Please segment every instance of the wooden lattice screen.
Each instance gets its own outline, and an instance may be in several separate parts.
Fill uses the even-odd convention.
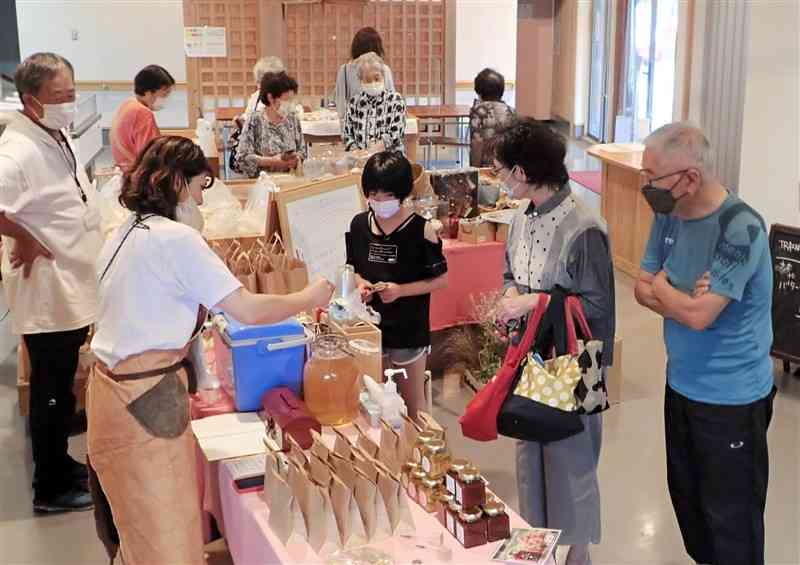
[[[287,3],[283,5],[283,43],[281,53],[271,52],[266,54],[282,55],[290,73],[297,78],[302,95],[320,97],[333,95],[338,67],[349,60],[351,41],[356,31],[363,26],[374,26],[381,34],[388,63],[392,70],[396,89],[408,98],[414,98],[417,103],[439,103],[444,100],[446,53],[446,3],[456,0],[372,0],[363,3],[349,2]],[[251,70],[264,51],[264,44],[275,31],[273,14],[267,6],[277,4],[276,0],[184,0],[184,26],[225,27],[227,39],[227,58],[186,58],[189,95],[189,115],[193,125],[195,118],[221,107],[242,107],[255,88]]]
[[[302,95],[332,96],[335,86],[336,74],[340,65],[350,60],[351,41],[356,31],[365,26],[375,27],[382,36],[387,61],[393,72],[396,89],[407,97],[443,99],[445,87],[445,33],[446,19],[445,0],[379,0],[362,3],[285,4],[286,36],[286,63],[290,72],[297,77]]]
[[[261,54],[261,17],[262,3],[258,0],[184,0],[184,26],[194,26],[225,27],[228,56],[215,58],[187,58],[187,79],[189,87],[189,113],[192,124],[197,117],[218,107],[242,107],[255,89],[252,69]]]

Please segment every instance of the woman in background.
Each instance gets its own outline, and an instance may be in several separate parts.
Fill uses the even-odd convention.
[[[306,148],[299,119],[295,113],[295,98],[298,88],[298,83],[284,72],[278,73],[266,73],[262,79],[260,91],[260,101],[264,106],[264,110],[254,112],[248,116],[236,150],[236,168],[251,178],[256,178],[261,170],[280,172],[294,170],[306,157]]]
[[[361,93],[362,83],[358,75],[356,60],[366,53],[374,53],[383,59],[385,55],[380,35],[373,27],[364,27],[355,34],[351,46],[351,58],[349,62],[342,65],[339,70],[337,76],[335,96],[336,106],[340,119],[344,118],[347,110],[349,101],[354,97]],[[390,68],[384,64],[383,73],[386,91],[395,91],[392,72]]]
[[[503,75],[496,71],[486,68],[477,75],[474,81],[474,89],[479,98],[470,111],[470,165],[476,167],[489,167],[493,166],[494,153],[492,143],[498,133],[510,125],[515,118],[515,111],[502,100],[505,84]]]
[[[406,119],[406,106],[404,98],[399,93],[387,90],[384,72],[387,68],[380,57],[371,51],[359,57],[355,62],[358,77],[361,82],[361,92],[350,99],[345,117],[342,136],[346,151],[365,150],[370,153],[385,151],[405,151],[404,142]]]

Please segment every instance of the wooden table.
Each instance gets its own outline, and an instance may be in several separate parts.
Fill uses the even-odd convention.
[[[638,277],[640,269],[640,264],[649,236],[654,214],[641,193],[642,179],[641,180],[643,146],[639,144],[602,144],[593,146],[586,150],[588,154],[601,160],[602,164],[602,182],[601,205],[602,214],[607,222],[613,258],[616,267],[631,276]]]
[[[471,106],[465,105],[418,105],[407,107],[408,113],[416,117],[420,123],[419,131],[422,144],[429,147],[442,145],[457,147],[459,152],[459,161],[461,161],[461,150],[469,146],[468,131]],[[456,137],[446,135],[446,125],[454,125],[456,129]],[[429,161],[429,153],[426,153],[425,165],[428,169],[431,165]]]
[[[471,106],[467,105],[418,105],[407,107],[407,111],[421,120],[463,119],[468,118],[470,114]]]

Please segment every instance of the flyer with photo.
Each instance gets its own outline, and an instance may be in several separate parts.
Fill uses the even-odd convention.
[[[493,560],[507,563],[531,565],[544,565],[555,548],[562,530],[538,529],[513,529],[510,538],[505,541],[494,554]]]

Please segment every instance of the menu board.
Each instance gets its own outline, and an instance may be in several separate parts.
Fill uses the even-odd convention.
[[[287,191],[282,191],[276,194],[283,236],[289,253],[305,261],[307,266],[310,280],[322,276],[333,282],[339,267],[346,263],[345,233],[349,231],[352,218],[366,209],[358,175],[348,175]]]
[[[773,304],[772,311],[774,338],[772,349],[772,356],[790,361],[800,362],[800,228],[774,224],[770,231],[770,247],[772,259],[774,281],[773,286]]]

